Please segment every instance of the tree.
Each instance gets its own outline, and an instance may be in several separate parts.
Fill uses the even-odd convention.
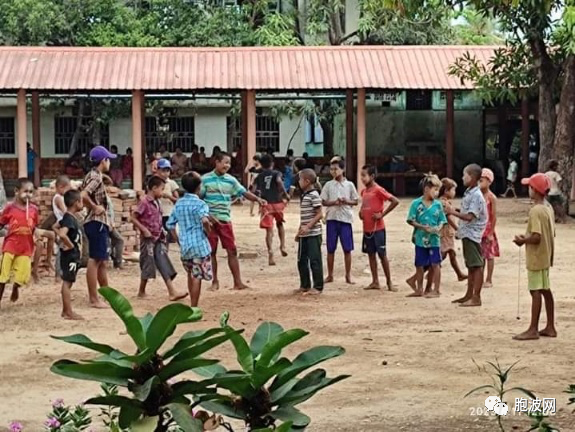
[[[559,172],[564,179],[561,186],[564,193],[570,196],[573,167],[573,140],[575,136],[575,44],[575,0],[473,0],[455,2],[465,7],[474,6],[478,12],[499,22],[506,38],[506,46],[496,51],[488,65],[481,65],[477,59],[468,56],[458,60],[452,69],[452,73],[477,84],[489,100],[514,101],[532,94],[537,95],[539,106],[538,110],[540,147],[539,170],[544,171],[550,159],[557,159],[559,163]]]

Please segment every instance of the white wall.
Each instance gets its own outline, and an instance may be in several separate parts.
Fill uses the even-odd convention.
[[[280,149],[277,156],[284,156],[287,151],[288,147],[294,150],[294,155],[301,156],[305,149],[305,118],[297,117],[292,119],[286,118],[280,122]],[[289,144],[291,139],[291,145]]]
[[[227,150],[227,117],[229,112],[229,108],[204,108],[198,107],[196,111],[195,126],[195,141],[198,146],[204,147],[208,156],[212,154],[212,151],[215,146],[219,146],[223,150]],[[185,115],[179,110],[179,115]]]

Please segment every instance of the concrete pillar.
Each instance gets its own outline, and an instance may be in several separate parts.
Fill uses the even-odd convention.
[[[256,94],[255,90],[249,90],[245,92],[246,118],[245,117],[246,128],[246,141],[247,155],[246,164],[250,163],[253,157],[256,153]]]
[[[132,139],[133,161],[133,188],[137,191],[143,190],[143,131],[143,124],[144,120],[143,115],[144,93],[140,90],[134,90],[132,93]]]
[[[17,127],[18,131],[17,136],[18,160],[18,177],[23,178],[28,176],[27,167],[27,123],[26,100],[26,90],[20,89],[17,95]]]

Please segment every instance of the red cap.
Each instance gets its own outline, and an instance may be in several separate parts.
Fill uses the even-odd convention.
[[[546,195],[551,187],[551,182],[549,178],[545,174],[541,173],[537,173],[528,178],[523,178],[520,182],[524,185],[528,185],[529,186],[542,195]]]

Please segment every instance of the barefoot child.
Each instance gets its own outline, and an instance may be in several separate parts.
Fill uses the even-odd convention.
[[[547,196],[547,200],[552,206],[555,213],[556,222],[566,223],[565,205],[565,198],[560,187],[562,180],[561,175],[557,172],[559,164],[557,160],[551,160],[548,164],[548,170],[544,173],[549,179],[551,183],[551,187],[548,195]]]
[[[6,284],[12,277],[13,285],[10,301],[15,302],[19,299],[19,288],[27,284],[31,275],[32,258],[35,246],[34,233],[39,221],[39,213],[37,207],[31,203],[34,192],[34,187],[31,181],[26,178],[20,178],[17,182],[14,201],[6,205],[0,215],[0,225],[5,227],[7,231],[2,248],[2,258],[0,266],[0,303],[2,299]]]
[[[253,156],[251,164],[246,167],[244,172],[248,175],[248,185],[249,191],[255,194],[257,189],[255,183],[259,175],[262,171],[261,160],[261,156],[257,154]],[[250,204],[250,216],[255,216],[254,209],[254,200]]]
[[[303,193],[301,197],[300,212],[300,226],[295,238],[299,243],[298,254],[298,269],[300,277],[300,287],[299,292],[305,295],[317,295],[322,293],[324,285],[321,246],[322,240],[321,236],[322,232],[321,222],[322,216],[322,207],[320,195],[314,186],[318,178],[312,169],[303,169],[299,174],[299,185]],[[313,288],[310,278],[310,268],[312,274],[313,284]]]
[[[70,178],[65,175],[61,175],[56,179],[55,186],[56,192],[52,200],[52,210],[56,223],[60,222],[64,216],[68,211],[64,201],[64,194],[71,189],[71,185]],[[55,266],[56,280],[61,276],[60,269],[61,248],[59,246],[55,260]]]
[[[83,317],[73,312],[71,297],[71,289],[76,280],[77,273],[80,267],[81,260],[82,240],[82,228],[76,216],[82,209],[83,205],[81,193],[76,190],[68,190],[63,196],[64,204],[67,210],[54,225],[53,228],[59,239],[59,267],[58,272],[62,280],[62,285],[61,292],[63,309],[61,314],[62,318],[69,320],[83,320]]]
[[[522,185],[529,185],[529,195],[534,204],[529,213],[526,235],[516,235],[513,242],[520,247],[525,245],[525,251],[528,285],[532,299],[531,322],[527,331],[514,336],[514,340],[526,340],[537,339],[541,336],[556,337],[557,333],[554,324],[554,301],[550,286],[549,271],[554,259],[554,240],[555,232],[553,211],[543,202],[551,187],[551,183],[545,174],[538,173],[522,180]],[[538,328],[542,303],[544,298],[547,317],[547,326],[540,332]]]
[[[134,225],[140,232],[140,259],[141,279],[138,298],[146,298],[146,286],[149,279],[155,279],[157,270],[165,282],[169,295],[170,301],[176,301],[187,296],[187,293],[179,293],[174,289],[173,282],[177,274],[168,256],[167,241],[162,222],[162,212],[159,200],[164,194],[165,181],[157,176],[152,176],[147,185],[147,194],[142,198],[137,207],[132,213],[132,221]]]
[[[461,298],[453,301],[453,303],[458,303],[462,306],[481,306],[481,299],[480,295],[483,281],[483,274],[484,260],[481,251],[481,241],[487,222],[487,212],[485,200],[478,186],[482,171],[481,167],[476,164],[471,164],[464,169],[463,182],[467,189],[464,194],[460,211],[451,210],[447,213],[460,219],[458,228],[457,237],[462,240],[463,253],[466,266],[468,270],[468,284],[466,294]]]
[[[235,177],[227,174],[231,166],[231,158],[226,152],[218,152],[214,157],[215,169],[202,177],[201,196],[210,209],[210,220],[213,224],[209,235],[209,239],[212,252],[213,280],[210,290],[219,290],[219,282],[217,268],[217,260],[216,256],[218,241],[222,242],[222,247],[228,252],[228,264],[233,276],[234,284],[233,289],[239,290],[248,288],[241,280],[240,268],[231,218],[231,207],[232,199],[243,196],[250,201],[256,201],[263,207],[266,202],[244,188]]]
[[[255,180],[254,185],[259,194],[268,203],[260,208],[260,228],[266,229],[266,244],[268,252],[268,264],[272,266],[276,265],[273,252],[273,225],[275,220],[280,241],[280,252],[283,257],[287,256],[285,241],[284,218],[284,211],[285,205],[284,200],[288,197],[284,187],[282,177],[280,172],[273,169],[273,160],[271,155],[267,154],[263,154],[260,159],[261,171]]]
[[[375,182],[376,170],[374,166],[366,165],[362,168],[360,178],[365,187],[361,192],[362,204],[359,215],[363,223],[363,231],[362,252],[368,254],[372,280],[371,284],[364,289],[370,290],[373,289],[377,290],[381,289],[378,274],[378,267],[376,255],[380,258],[386,279],[387,289],[394,292],[398,290],[393,286],[391,278],[389,262],[387,257],[386,244],[386,233],[384,221],[384,217],[396,208],[399,204],[399,200]],[[385,209],[385,204],[388,200],[390,203]]]
[[[495,229],[496,223],[496,203],[497,199],[494,193],[489,189],[494,180],[494,174],[489,168],[483,168],[480,183],[480,188],[486,203],[488,219],[486,227],[482,237],[481,245],[483,258],[486,261],[485,266],[487,270],[485,281],[483,285],[484,288],[493,288],[492,280],[494,268],[494,258],[500,256],[499,245]]]
[[[344,175],[345,163],[342,159],[336,159],[331,161],[330,166],[330,172],[333,178],[325,184],[321,192],[322,204],[326,209],[326,214],[327,226],[326,230],[327,240],[327,263],[328,275],[324,283],[333,283],[334,259],[338,241],[340,241],[344,253],[345,271],[345,279],[348,284],[352,284],[351,273],[351,253],[354,249],[353,234],[353,206],[357,206],[359,197],[354,184],[346,179]]]
[[[192,307],[198,307],[202,280],[212,281],[211,249],[207,234],[210,229],[209,210],[208,205],[199,198],[202,180],[199,174],[195,172],[187,172],[182,177],[182,186],[185,192],[184,196],[178,200],[167,223],[174,239],[179,244],[182,263],[188,274],[188,287]],[[179,235],[176,229],[177,225],[179,229]]]
[[[449,255],[450,263],[457,276],[459,282],[467,279],[467,276],[461,270],[458,263],[455,250],[455,233],[458,227],[452,216],[447,216],[447,222],[443,227],[441,231],[441,244],[442,262]],[[455,196],[457,185],[455,181],[449,178],[444,178],[441,180],[442,184],[439,193],[439,198],[443,206],[444,211],[446,214],[453,209],[451,201]],[[441,271],[437,274],[440,275]]]
[[[436,297],[440,296],[439,280],[436,276],[440,270],[441,256],[441,244],[440,233],[447,220],[441,202],[437,198],[442,183],[436,175],[428,175],[422,180],[423,196],[413,201],[408,214],[407,223],[414,227],[413,240],[415,246],[416,290],[407,297],[420,297],[424,295],[423,286],[423,279],[425,268],[429,268],[428,273],[429,281],[434,281],[434,288],[426,295],[430,297]]]

